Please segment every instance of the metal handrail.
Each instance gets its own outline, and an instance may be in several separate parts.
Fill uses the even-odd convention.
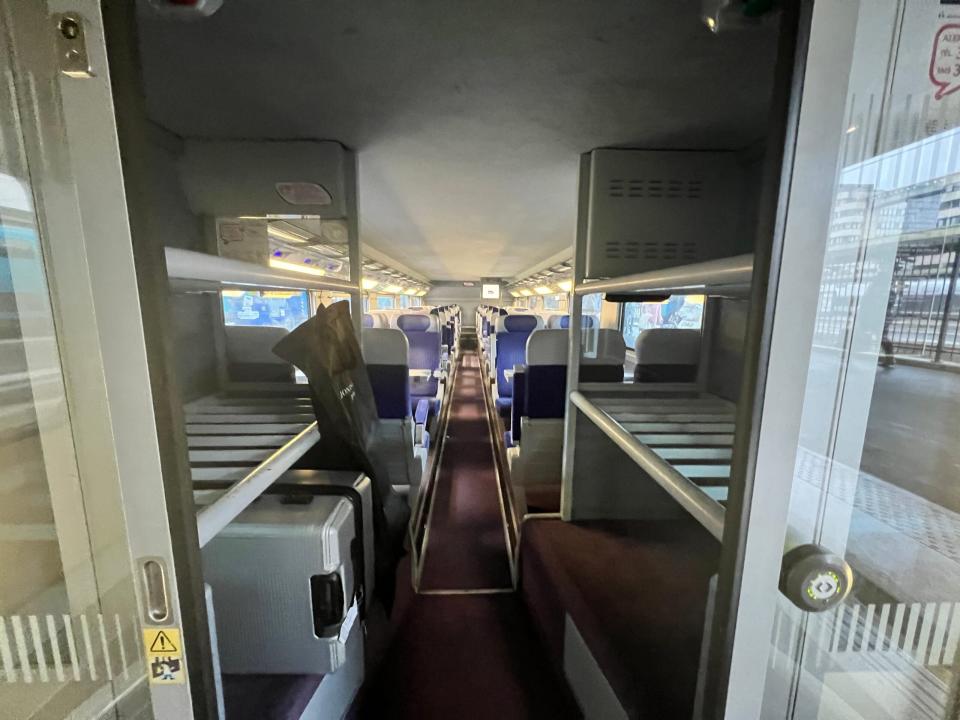
[[[722,542],[725,516],[725,508],[688,478],[684,476],[625,429],[609,414],[600,408],[577,390],[570,393],[572,403],[625,453],[709,532]]]
[[[268,266],[220,256],[166,246],[165,251],[168,275],[171,280],[246,286],[254,288],[275,288],[305,290],[359,291],[359,285],[345,280],[303,274],[280,270]]]
[[[197,515],[199,545],[203,547],[257,498],[321,438],[315,421],[268,457],[243,478],[234,484],[214,502],[200,510]]]
[[[586,279],[575,287],[574,292],[581,295],[603,292],[612,293],[687,294],[701,294],[734,297],[746,296],[749,292],[753,269],[753,254],[744,255],[661,269],[609,279],[597,280]]]

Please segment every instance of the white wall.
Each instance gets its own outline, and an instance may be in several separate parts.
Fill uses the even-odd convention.
[[[464,327],[473,327],[476,307],[483,302],[491,304],[504,304],[503,300],[482,300],[482,290],[479,282],[472,287],[465,287],[462,282],[442,282],[435,284],[423,299],[426,305],[434,305],[455,304],[460,305],[462,312],[461,316]]]

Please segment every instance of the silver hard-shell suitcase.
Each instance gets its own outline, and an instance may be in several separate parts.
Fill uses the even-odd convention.
[[[227,673],[266,673],[323,674],[335,672],[346,660],[346,639],[359,611],[357,587],[364,585],[365,570],[355,566],[358,558],[365,554],[362,539],[362,519],[358,523],[355,510],[356,501],[339,494],[264,494],[203,548],[204,578],[212,586],[222,670]]]

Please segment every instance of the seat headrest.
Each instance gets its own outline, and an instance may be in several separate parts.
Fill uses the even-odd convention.
[[[402,315],[397,318],[396,323],[398,328],[405,331],[425,332],[429,330],[431,326],[431,320],[429,316],[419,315]]]
[[[514,332],[521,333],[526,332],[528,333],[542,326],[542,320],[538,317],[534,315],[506,315],[498,319],[497,326],[497,332],[506,332],[510,333]]]
[[[593,331],[597,334],[597,350],[596,357],[583,357],[584,364],[605,365],[623,365],[626,357],[626,345],[621,332],[615,329],[601,329]]]
[[[362,328],[374,328],[375,326],[374,319],[372,315],[368,313],[364,313],[362,319]]]
[[[567,365],[567,360],[569,337],[568,331],[560,329],[540,329],[531,333],[527,341],[526,350],[526,362],[527,366],[544,365]]]
[[[596,321],[594,317],[590,315],[583,315],[581,318],[581,328],[592,328],[596,326]],[[559,327],[563,329],[568,329],[570,326],[570,315],[562,315],[559,320]]]
[[[699,363],[701,336],[700,330],[689,329],[655,328],[640,331],[635,344],[636,360],[638,365],[660,365],[664,364],[695,365]]]
[[[408,360],[409,346],[406,336],[401,330],[389,328],[374,328],[361,330],[361,346],[365,362],[370,365],[407,365]]]

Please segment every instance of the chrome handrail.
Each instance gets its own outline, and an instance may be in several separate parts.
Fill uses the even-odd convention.
[[[598,293],[700,294],[734,297],[743,297],[749,293],[753,269],[753,254],[744,255],[655,270],[610,279],[584,280],[575,287],[574,292],[579,295]]]
[[[197,514],[197,523],[200,548],[204,546],[255,500],[315,444],[320,436],[315,420],[284,445],[278,449],[244,477],[235,483],[211,504],[201,509]]]

